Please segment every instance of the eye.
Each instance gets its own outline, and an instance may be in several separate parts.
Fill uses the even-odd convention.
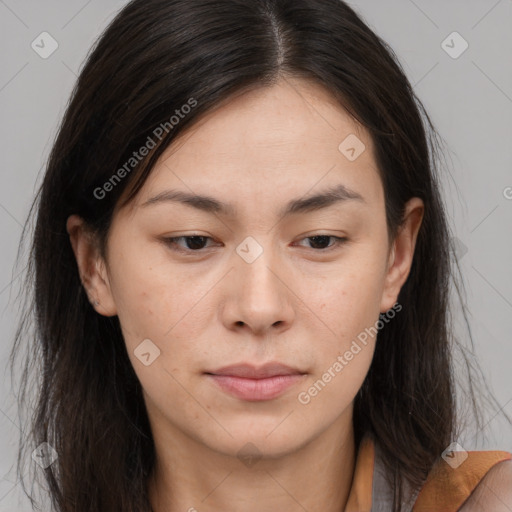
[[[201,235],[189,235],[185,236],[164,238],[164,242],[174,251],[189,254],[194,252],[198,253],[204,250],[207,240],[214,240],[210,237]],[[341,237],[330,235],[319,234],[308,237],[301,240],[309,240],[313,243],[311,248],[319,252],[326,252],[337,248],[349,240],[345,237]],[[179,244],[180,240],[185,242],[185,247]],[[331,244],[328,243],[331,238],[335,241]]]
[[[200,252],[204,247],[206,240],[212,240],[212,238],[210,237],[199,235],[186,235],[188,236],[172,237],[163,239],[167,245],[173,250],[184,253],[196,252]],[[185,242],[186,248],[184,248],[177,243],[181,240]]]
[[[326,252],[336,248],[348,241],[347,237],[341,237],[329,235],[320,234],[307,237],[301,240],[310,240],[312,243],[313,249],[317,250],[317,252]],[[327,245],[330,238],[335,240],[331,245]]]

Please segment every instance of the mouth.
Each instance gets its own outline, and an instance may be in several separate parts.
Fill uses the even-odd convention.
[[[301,370],[278,363],[269,363],[260,367],[255,367],[246,363],[242,363],[221,368],[217,370],[205,372],[208,377],[225,392],[240,399],[247,401],[261,401],[270,400],[276,398],[282,394],[288,389],[301,381],[307,374]]]

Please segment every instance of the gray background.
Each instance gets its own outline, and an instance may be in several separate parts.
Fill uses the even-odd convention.
[[[443,179],[443,189],[467,289],[477,357],[501,407],[512,416],[512,351],[510,319],[512,315],[512,129],[512,0],[359,0],[349,2],[395,51],[416,91],[448,146],[448,168]],[[87,51],[100,32],[126,2],[110,0],[22,1],[0,0],[0,39],[2,47],[2,64],[0,70],[0,145],[0,201],[1,253],[0,282],[1,330],[4,334],[0,347],[0,511],[29,511],[26,500],[19,503],[20,491],[13,467],[19,426],[6,365],[17,316],[14,300],[21,277],[12,271],[21,230],[72,87]],[[512,451],[512,431],[496,415],[497,408],[485,412],[487,440],[481,441],[470,435],[457,440],[467,449],[498,448]],[[46,59],[41,58],[30,45],[44,30],[58,42],[58,49]],[[442,42],[455,30],[469,43],[469,48],[456,59],[442,48]],[[452,37],[447,40],[451,53],[460,51],[462,41]],[[460,326],[460,314],[454,318]]]

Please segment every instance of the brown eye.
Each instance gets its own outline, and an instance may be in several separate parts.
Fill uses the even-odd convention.
[[[310,240],[310,248],[320,251],[326,251],[337,248],[348,240],[346,237],[339,237],[332,235],[316,235],[307,237],[302,240]],[[330,239],[334,239],[333,243],[329,244]]]
[[[204,236],[200,235],[188,235],[190,236],[185,236],[166,238],[165,239],[166,244],[170,246],[172,250],[176,250],[178,252],[198,252],[205,248],[205,244],[207,240],[211,240],[211,237]],[[186,248],[177,243],[181,240],[185,241]]]

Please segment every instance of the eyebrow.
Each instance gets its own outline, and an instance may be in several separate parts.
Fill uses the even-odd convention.
[[[361,194],[341,184],[338,184],[313,195],[291,200],[284,207],[279,214],[281,218],[291,215],[308,213],[321,210],[346,201],[359,201],[364,203],[365,201]],[[144,202],[141,206],[145,207],[165,202],[176,202],[188,205],[204,212],[218,214],[230,217],[236,216],[236,209],[232,203],[224,203],[212,197],[203,195],[198,195],[178,190],[168,190],[160,193]]]

